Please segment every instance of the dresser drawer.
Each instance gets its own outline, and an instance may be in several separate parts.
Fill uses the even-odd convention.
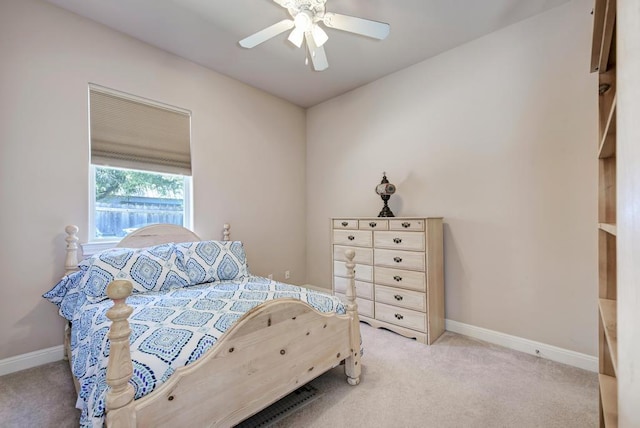
[[[360,264],[366,264],[373,265],[373,249],[369,248],[357,248],[334,245],[334,250],[333,259],[346,262],[347,260],[345,253],[346,249],[351,249],[355,251],[354,262]]]
[[[425,293],[423,293],[378,285],[376,285],[375,288],[376,302],[384,303],[405,308],[423,312],[426,310],[426,300]]]
[[[369,299],[373,299],[373,285],[372,283],[356,280],[355,283],[356,292],[356,296]],[[335,276],[334,279],[334,290],[336,293],[345,294],[346,296],[346,291],[349,279],[343,277]]]
[[[396,230],[417,231],[424,231],[424,220],[414,219],[399,219],[395,220],[389,220],[389,230]]]
[[[358,220],[354,219],[334,219],[333,222],[333,228],[336,229],[358,229]]]
[[[381,321],[424,332],[426,331],[426,315],[425,313],[376,302],[374,307],[376,319]]]
[[[368,247],[372,247],[372,232],[368,231],[360,230],[333,230],[333,243],[335,244],[353,246]]]
[[[356,297],[356,303],[358,306],[357,310],[359,314],[367,317],[374,318],[374,304],[372,300],[365,299]],[[345,305],[347,302],[346,295],[335,292],[335,296],[339,298]]]
[[[374,234],[374,244],[376,248],[399,249],[404,250],[421,251],[425,251],[425,237],[424,233],[418,232],[385,231],[376,231]]]
[[[389,230],[388,224],[388,220],[380,220],[374,219],[376,220],[359,220],[359,229],[364,230]]]
[[[357,264],[355,266],[355,279],[369,282],[373,282],[373,267],[369,265]],[[334,261],[334,275],[337,276],[346,277],[347,275],[346,262]]]
[[[374,252],[374,264],[377,266],[381,266],[424,271],[425,269],[425,253],[421,252],[415,252],[395,250],[375,249]]]
[[[389,268],[375,266],[374,271],[374,275],[376,284],[389,285],[395,287],[399,287],[412,290],[421,291],[426,291],[426,278],[424,272],[412,271]]]

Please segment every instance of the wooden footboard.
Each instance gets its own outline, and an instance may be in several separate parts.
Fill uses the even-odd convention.
[[[347,266],[350,279],[347,291],[347,314],[341,315],[320,313],[307,304],[296,299],[279,299],[266,302],[248,312],[229,329],[209,351],[193,364],[178,369],[168,381],[150,394],[138,400],[133,401],[133,389],[128,382],[132,374],[132,365],[129,346],[129,325],[127,319],[132,310],[124,301],[132,290],[128,281],[113,281],[106,291],[115,304],[106,315],[113,321],[109,335],[111,345],[106,382],[110,387],[107,397],[107,426],[116,427],[154,426],[206,426],[229,427],[247,418],[343,361],[348,382],[353,385],[358,385],[361,371],[360,358],[360,334],[355,297],[353,250],[346,253],[348,260]]]

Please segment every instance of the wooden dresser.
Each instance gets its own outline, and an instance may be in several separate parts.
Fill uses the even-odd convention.
[[[443,218],[375,218],[334,218],[331,222],[331,242],[334,295],[344,298],[347,282],[344,252],[351,247],[355,252],[355,274],[358,311],[361,320],[377,328],[382,327],[427,344],[432,343],[444,332]]]

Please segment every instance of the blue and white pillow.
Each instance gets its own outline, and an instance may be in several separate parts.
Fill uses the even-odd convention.
[[[116,248],[102,252],[81,262],[79,266],[87,269],[79,287],[89,297],[90,301],[98,301],[105,298],[107,285],[114,280],[130,280],[133,286],[133,293],[142,293],[150,291],[162,291],[189,285],[189,278],[178,262],[178,255],[174,243],[169,243],[151,247],[138,249]]]
[[[49,291],[43,295],[43,297],[58,306],[60,315],[70,321],[73,319],[73,315],[78,303],[78,299],[82,294],[79,289],[79,285],[85,272],[84,270],[79,270],[66,275]]]
[[[245,252],[241,241],[199,241],[175,244],[178,257],[178,263],[189,278],[189,284],[193,285],[217,281],[240,280],[248,277],[248,271]]]

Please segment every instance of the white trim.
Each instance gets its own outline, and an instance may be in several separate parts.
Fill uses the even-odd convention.
[[[331,289],[330,288],[326,288],[310,284],[305,284],[301,286],[312,290],[329,294],[333,294]]]
[[[82,251],[82,257],[85,258],[90,257],[95,254],[102,251],[113,248],[117,246],[119,241],[103,241],[105,242],[97,241],[89,242],[80,244]]]
[[[183,224],[182,226],[192,231],[194,230],[193,225],[193,202],[192,179],[192,175],[184,176],[183,187],[184,191],[183,200],[184,205],[183,220]]]
[[[49,363],[58,361],[64,358],[64,345],[59,345],[53,347],[31,352],[0,360],[0,376],[26,369]]]
[[[593,356],[538,342],[475,326],[466,324],[448,319],[445,319],[445,330],[467,336],[498,345],[511,349],[580,368],[594,372],[598,372],[598,358]]]
[[[97,227],[96,229],[95,209],[96,182],[95,178],[96,172],[95,165],[90,163],[89,168],[89,200],[88,225],[89,229],[88,238],[89,241],[93,241],[97,239],[96,234]],[[84,252],[84,245],[83,250]]]

